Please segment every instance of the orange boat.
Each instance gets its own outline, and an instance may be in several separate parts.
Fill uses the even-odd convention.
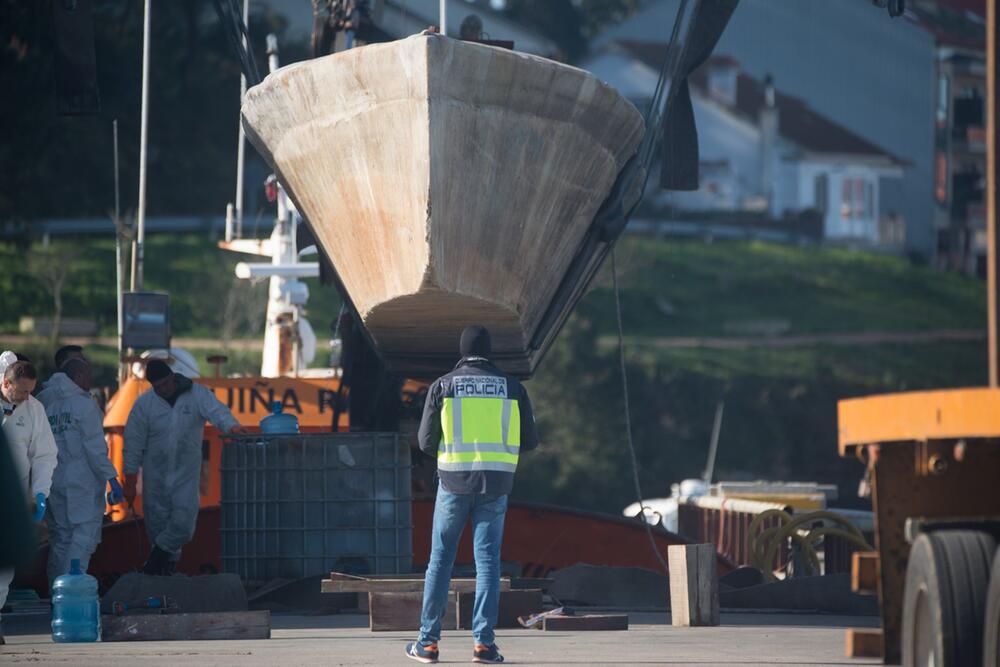
[[[637,520],[599,513],[515,501],[510,504],[502,549],[503,559],[521,564],[523,576],[546,576],[554,570],[580,562],[612,566],[631,566],[660,570],[642,524]],[[248,377],[244,378],[194,378],[198,382],[212,389],[218,399],[228,406],[242,425],[255,430],[274,400],[281,401],[286,411],[298,416],[302,432],[330,432],[335,422],[339,431],[349,431],[348,411],[338,408],[346,394],[337,378]],[[205,429],[203,466],[200,493],[201,509],[193,541],[185,547],[177,570],[191,576],[221,571],[220,519],[222,440],[218,431],[209,424]],[[124,505],[110,506],[101,544],[93,555],[89,570],[105,591],[122,574],[140,569],[151,547],[142,521],[141,482],[133,516]],[[112,461],[121,472],[124,425],[134,400],[150,387],[146,381],[131,376],[109,403],[105,424]],[[413,564],[418,570],[428,562],[434,499],[423,496],[412,503]],[[43,547],[34,572],[20,580],[44,596],[47,592],[45,565],[48,547]],[[658,526],[652,528],[659,550],[664,554],[668,546],[688,541]],[[459,563],[473,563],[471,534],[465,533],[456,558]],[[404,393],[418,394],[425,384],[410,382],[404,385]],[[720,574],[730,570],[732,566],[720,559]]]
[[[522,576],[544,577],[559,569],[581,562],[597,565],[647,568],[658,572],[661,568],[651,549],[643,527],[635,520],[592,512],[512,501],[509,506],[501,554],[504,560],[520,563]],[[142,518],[130,518],[105,525],[102,542],[92,557],[89,572],[98,579],[102,591],[106,590],[123,574],[140,568],[150,549]],[[220,506],[202,507],[193,541],[184,548],[177,570],[188,575],[210,574],[220,572]],[[413,562],[416,570],[421,570],[428,563],[433,506],[433,499],[413,500]],[[45,596],[48,591],[44,571],[48,548],[43,548],[31,579],[22,581]],[[658,526],[650,526],[659,549],[664,555],[668,546],[690,542]],[[467,530],[460,544],[456,564],[474,563],[471,536]],[[717,567],[720,575],[732,570],[733,566],[720,556]]]
[[[347,431],[349,427],[349,415],[342,407],[346,393],[339,378],[275,377],[244,377],[240,378],[193,378],[196,382],[212,389],[218,399],[230,409],[241,425],[252,430],[257,429],[260,420],[271,413],[271,402],[280,401],[285,411],[298,417],[301,432],[331,432],[335,423],[337,431]],[[123,434],[128,415],[136,399],[151,387],[145,380],[133,376],[128,378],[121,388],[109,402],[104,423],[109,445],[110,458],[118,470],[122,470]],[[202,475],[200,489],[202,507],[218,507],[221,499],[220,467],[222,458],[222,440],[217,430],[209,424],[204,430]],[[128,515],[127,507],[123,504],[108,508],[113,521],[125,520]],[[141,481],[135,507],[141,515]]]

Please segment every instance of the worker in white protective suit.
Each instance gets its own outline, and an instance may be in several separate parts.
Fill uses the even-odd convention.
[[[125,498],[131,503],[135,500],[139,468],[143,474],[143,509],[146,528],[153,546],[142,572],[148,574],[169,575],[175,570],[182,546],[191,540],[195,530],[199,506],[199,484],[202,461],[202,444],[204,424],[209,421],[222,432],[237,433],[245,432],[228,408],[216,399],[209,389],[173,372],[164,361],[155,358],[146,364],[146,378],[154,388],[137,399],[128,417],[124,435]]]
[[[100,541],[105,505],[105,485],[111,484],[113,505],[122,502],[123,491],[117,480],[117,472],[108,457],[108,451],[103,429],[103,414],[89,392],[92,380],[90,364],[78,357],[67,360],[45,385],[45,390],[40,394],[58,450],[58,465],[54,474],[47,513],[50,546],[47,571],[50,587],[57,576],[69,573],[71,560],[78,559],[83,573],[87,570],[90,558]]]
[[[41,520],[50,491],[53,473],[57,465],[57,448],[43,406],[31,394],[37,384],[37,375],[33,365],[26,361],[19,361],[14,353],[8,351],[0,355],[0,406],[2,410],[2,428],[22,489],[30,501],[36,521]],[[14,575],[14,569],[0,569],[0,609],[5,604],[9,587]]]

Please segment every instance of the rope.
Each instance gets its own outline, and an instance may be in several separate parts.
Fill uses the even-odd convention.
[[[243,23],[242,16],[235,4],[235,0],[214,0],[214,7],[231,48],[239,61],[241,69],[247,81],[248,87],[256,86],[261,80],[250,44],[247,25]],[[242,44],[245,38],[247,45]]]
[[[630,405],[625,357],[622,317],[617,271],[615,248],[611,249],[611,263],[616,312],[618,336],[619,363],[622,382],[624,405],[624,412],[627,440],[630,456],[635,493],[640,509],[640,516],[653,552],[665,573],[668,573],[668,566],[657,545],[650,524],[646,519],[645,514],[647,507],[643,505],[643,497],[638,472],[638,464],[634,446],[631,420],[630,415]]]
[[[749,548],[751,565],[762,572],[767,582],[776,581],[775,570],[775,560],[781,547],[789,538],[798,544],[806,558],[806,562],[811,574],[819,573],[820,565],[816,547],[822,537],[827,535],[836,536],[846,540],[865,551],[873,550],[857,527],[842,515],[829,511],[816,511],[793,517],[789,513],[773,508],[757,515],[751,522],[748,529]],[[804,533],[799,528],[805,524],[811,524],[817,521],[828,521],[835,525],[822,524]],[[759,531],[758,527],[764,522],[772,518],[777,519],[777,524]]]

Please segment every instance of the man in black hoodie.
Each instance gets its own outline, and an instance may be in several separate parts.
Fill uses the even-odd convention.
[[[520,381],[502,372],[488,360],[492,343],[487,328],[476,324],[465,328],[460,338],[461,359],[452,372],[436,380],[428,391],[419,432],[420,450],[437,459],[440,480],[432,529],[432,549],[426,575],[419,641],[406,645],[406,656],[424,663],[437,662],[442,619],[446,610],[451,573],[458,543],[466,521],[472,519],[477,578],[472,627],[475,644],[472,662],[495,663],[504,662],[494,642],[499,600],[500,556],[504,519],[520,452],[536,448],[538,441],[530,400]]]

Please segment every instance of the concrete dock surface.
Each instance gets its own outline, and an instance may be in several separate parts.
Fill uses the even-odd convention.
[[[853,660],[845,657],[845,627],[876,627],[878,618],[799,613],[722,613],[722,626],[706,628],[673,628],[669,623],[669,614],[630,613],[630,629],[626,632],[545,632],[533,630],[499,630],[496,640],[509,665],[723,665],[730,667],[749,665],[855,665],[880,664],[879,660]],[[5,646],[0,646],[0,664],[99,666],[210,665],[266,665],[270,667],[289,667],[293,665],[395,665],[418,664],[404,657],[404,645],[415,638],[415,633],[373,633],[368,630],[366,616],[354,614],[308,616],[278,613],[272,615],[272,639],[252,641],[199,641],[56,644],[50,639],[47,615],[4,617]],[[442,663],[471,664],[472,640],[468,631],[446,631],[440,645]]]

